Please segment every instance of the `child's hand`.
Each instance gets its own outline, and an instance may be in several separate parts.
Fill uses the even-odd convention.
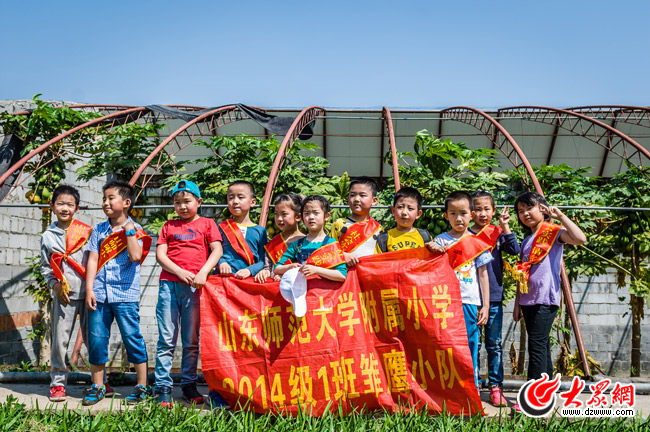
[[[92,310],[96,310],[96,306],[97,304],[95,295],[93,291],[87,291],[86,294],[86,306],[90,309]]]
[[[191,285],[193,288],[200,289],[206,284],[207,277],[207,273],[203,272],[204,271],[199,271],[194,277],[192,283],[191,281]]]
[[[176,274],[182,282],[183,283],[187,285],[192,285],[195,277],[195,274],[189,271],[182,269]]]
[[[123,225],[123,229],[126,231],[128,231],[132,229],[136,229],[134,223],[131,221],[130,221]]]
[[[428,250],[434,253],[445,253],[447,249],[446,245],[442,246],[433,241],[431,241],[427,243],[426,242],[425,246]]]
[[[70,300],[68,295],[67,294],[63,294],[63,287],[61,283],[60,282],[56,282],[52,287],[55,293],[61,304],[66,305],[70,303]]]
[[[276,282],[280,282],[282,278],[280,275],[274,275],[273,279],[275,283]]]
[[[234,275],[235,278],[240,279],[244,279],[251,276],[252,274],[250,270],[248,269],[244,269],[237,271]]]
[[[223,276],[228,276],[232,275],[232,269],[228,263],[225,262],[219,265],[219,274]]]
[[[500,226],[504,229],[508,226],[510,221],[509,206],[505,206],[499,216],[499,220]]]
[[[350,253],[344,252],[343,251],[343,255],[347,266],[351,267],[356,265],[359,261],[358,257]]]
[[[479,311],[479,313],[477,319],[477,325],[481,326],[486,325],[488,320],[489,314],[489,307],[485,304]]]
[[[564,215],[559,208],[552,206],[548,206],[541,204],[539,204],[540,210],[542,213],[548,215],[553,219],[559,220]]]
[[[254,280],[259,283],[264,283],[270,276],[270,271],[266,269],[263,269],[255,275]]]
[[[300,270],[300,272],[304,274],[306,276],[314,275],[318,275],[319,273],[319,267],[312,265],[305,264]]]

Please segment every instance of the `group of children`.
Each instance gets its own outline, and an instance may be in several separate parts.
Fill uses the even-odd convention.
[[[165,222],[157,241],[156,258],[162,267],[156,311],[159,333],[153,390],[147,384],[147,351],[139,328],[140,266],[151,245],[151,238],[128,216],[134,201],[134,189],[125,182],[111,181],[104,186],[102,209],[109,219],[92,228],[73,218],[79,207],[79,193],[70,186],[59,186],[53,193],[50,206],[57,219],[43,235],[41,248],[42,272],[53,292],[51,401],[64,400],[67,371],[64,356],[78,315],[87,342],[93,384],[84,394],[83,405],[92,405],[114,392],[104,383],[111,323],[117,320],[129,361],[134,364],[138,383],[125,402],[138,403],[153,395],[162,406],[172,406],[170,371],[180,326],[183,347],[181,385],[184,400],[198,404],[205,402],[197,387],[197,365],[199,354],[199,292],[210,273],[242,279],[252,277],[258,282],[277,281],[289,270],[343,282],[349,269],[366,255],[422,247],[437,253],[448,252],[459,282],[477,392],[481,327],[485,326],[484,339],[488,355],[488,379],[491,401],[498,406],[508,406],[502,392],[503,368],[501,341],[503,286],[503,252],[520,256],[521,260],[512,271],[520,282],[513,314],[515,321],[524,318],[529,337],[529,380],[552,372],[549,333],[560,303],[560,272],[563,244],[580,244],[586,240],[583,232],[556,207],[549,207],[542,196],[528,192],[519,197],[514,206],[521,223],[533,233],[522,242],[521,250],[509,226],[510,218],[507,206],[498,216],[499,226],[491,225],[496,209],[492,196],[486,191],[450,193],[444,201],[444,216],[452,229],[432,239],[429,233],[413,226],[422,215],[422,196],[415,188],[405,187],[396,192],[391,209],[397,226],[385,232],[369,213],[377,202],[377,184],[367,176],[351,180],[348,198],[351,216],[334,221],[329,236],[324,229],[330,215],[330,203],[323,197],[315,194],[302,198],[295,194],[280,195],[275,202],[275,223],[282,232],[269,241],[265,228],[251,222],[250,211],[256,203],[254,186],[245,180],[231,183],[226,194],[231,219],[218,223],[198,215],[202,200],[198,186],[189,180],[179,182],[170,193],[178,219]],[[212,407],[227,407],[226,401],[211,388],[208,401]],[[551,217],[561,222],[562,226],[547,222]],[[301,221],[308,233],[300,231]]]

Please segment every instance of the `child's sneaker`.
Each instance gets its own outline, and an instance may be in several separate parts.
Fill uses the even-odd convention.
[[[114,389],[111,387],[110,387],[108,383],[106,383],[104,384],[105,388],[105,397],[112,397],[115,393]]]
[[[228,403],[225,400],[217,391],[213,390],[209,392],[209,401],[208,401],[211,409],[229,409],[230,407]]]
[[[137,384],[134,389],[130,395],[126,396],[125,400],[127,404],[138,404],[144,402],[148,398],[152,396],[151,389],[147,386]]]
[[[65,388],[62,386],[55,386],[50,388],[50,393],[49,400],[53,402],[58,402],[65,401],[66,397]]]
[[[90,388],[86,389],[82,401],[82,405],[86,406],[93,405],[102,400],[105,396],[105,385],[100,385],[93,384]]]
[[[513,414],[519,414],[523,412],[518,402],[512,407],[512,410]]]
[[[490,394],[489,396],[492,403],[496,407],[507,407],[508,405],[507,401],[503,395],[503,390],[498,386],[492,386],[490,390]]]
[[[156,388],[156,399],[160,406],[167,408],[171,408],[173,405],[173,399],[171,395],[171,388]]]
[[[189,384],[182,386],[183,399],[189,403],[193,403],[197,405],[204,403],[204,399],[202,395],[198,392],[196,383],[194,382]]]

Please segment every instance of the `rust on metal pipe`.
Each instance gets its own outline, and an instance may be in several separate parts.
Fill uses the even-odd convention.
[[[264,227],[266,224],[272,193],[277,181],[280,170],[287,154],[302,131],[308,124],[315,120],[316,116],[321,115],[326,111],[322,107],[316,106],[311,106],[302,110],[298,116],[294,120],[289,130],[282,141],[280,148],[275,158],[274,162],[265,191],[263,199],[259,225]]]
[[[388,136],[391,153],[393,169],[393,174],[395,181],[395,189],[397,192],[401,188],[399,176],[398,162],[396,146],[394,131],[392,121],[391,112],[385,105],[382,109],[382,114],[388,132]],[[382,162],[383,165],[383,159]]]

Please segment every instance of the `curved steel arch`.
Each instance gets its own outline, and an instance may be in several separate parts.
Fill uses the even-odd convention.
[[[542,189],[532,168],[522,150],[508,131],[493,118],[483,111],[472,107],[460,106],[443,109],[440,113],[441,117],[441,122],[446,119],[457,121],[467,124],[476,128],[492,141],[493,145],[508,159],[519,173],[524,183],[528,184],[526,173],[530,178],[536,191],[543,195]],[[521,171],[525,169],[525,173]]]
[[[0,187],[2,187],[7,179],[20,168],[19,178],[12,184],[9,192],[0,202],[2,202],[19,186],[32,175],[29,173],[23,178],[21,178],[26,162],[44,152],[47,148],[77,132],[87,128],[111,121],[111,128],[118,124],[123,123],[117,119],[125,115],[129,116],[133,116],[131,121],[136,121],[149,111],[144,107],[136,107],[117,111],[89,121],[66,131],[44,143],[24,156],[0,176]],[[37,163],[35,170],[46,166],[54,160],[54,158],[47,160],[41,155],[40,159]],[[61,152],[57,153],[54,157],[59,157],[72,151],[72,148],[62,148]]]
[[[493,118],[484,112],[475,108],[462,106],[448,108],[441,111],[441,117],[458,121],[468,124],[476,128],[491,139],[495,147],[499,149],[514,166],[520,174],[521,178],[526,182],[526,176],[520,168],[524,167],[532,182],[537,192],[543,195],[543,191],[531,166],[522,150],[506,129]],[[591,376],[590,367],[572,295],[571,285],[562,261],[561,275],[563,292],[575,334],[576,342],[586,376]]]
[[[388,135],[389,143],[391,151],[393,173],[395,186],[396,193],[401,187],[399,175],[397,152],[396,148],[396,144],[392,119],[391,112],[385,105],[382,109],[382,115],[384,122]]]
[[[223,125],[249,118],[235,105],[226,105],[210,111],[184,124],[158,145],[142,163],[129,182],[134,187],[138,179],[142,176],[143,180],[138,193],[136,199],[152,178],[164,165],[167,159],[164,155],[172,156],[195,141],[200,137],[211,133]],[[146,170],[157,155],[158,157],[156,163],[152,168],[152,172],[145,173],[145,168]],[[171,152],[162,153],[163,149],[173,141]],[[188,129],[198,124],[202,125],[198,129],[188,134]],[[178,138],[182,133],[183,135],[179,142]]]
[[[583,106],[566,108],[567,111],[577,112],[592,117],[601,117],[605,115],[607,119],[611,118],[616,123],[623,123],[642,127],[646,128],[650,128],[650,107],[618,105],[595,105],[593,106]]]
[[[266,225],[272,192],[277,182],[279,173],[286,156],[304,128],[311,123],[315,121],[317,116],[325,115],[325,109],[318,106],[311,106],[302,110],[293,122],[289,130],[283,140],[277,154],[268,180],[263,199],[259,225],[264,226]]]
[[[526,120],[557,126],[574,134],[580,136],[604,148],[608,153],[612,153],[628,161],[641,170],[645,170],[644,159],[646,167],[650,161],[650,152],[630,137],[613,127],[579,112],[540,106],[519,106],[498,109],[498,117],[515,117],[519,118],[523,115]]]

